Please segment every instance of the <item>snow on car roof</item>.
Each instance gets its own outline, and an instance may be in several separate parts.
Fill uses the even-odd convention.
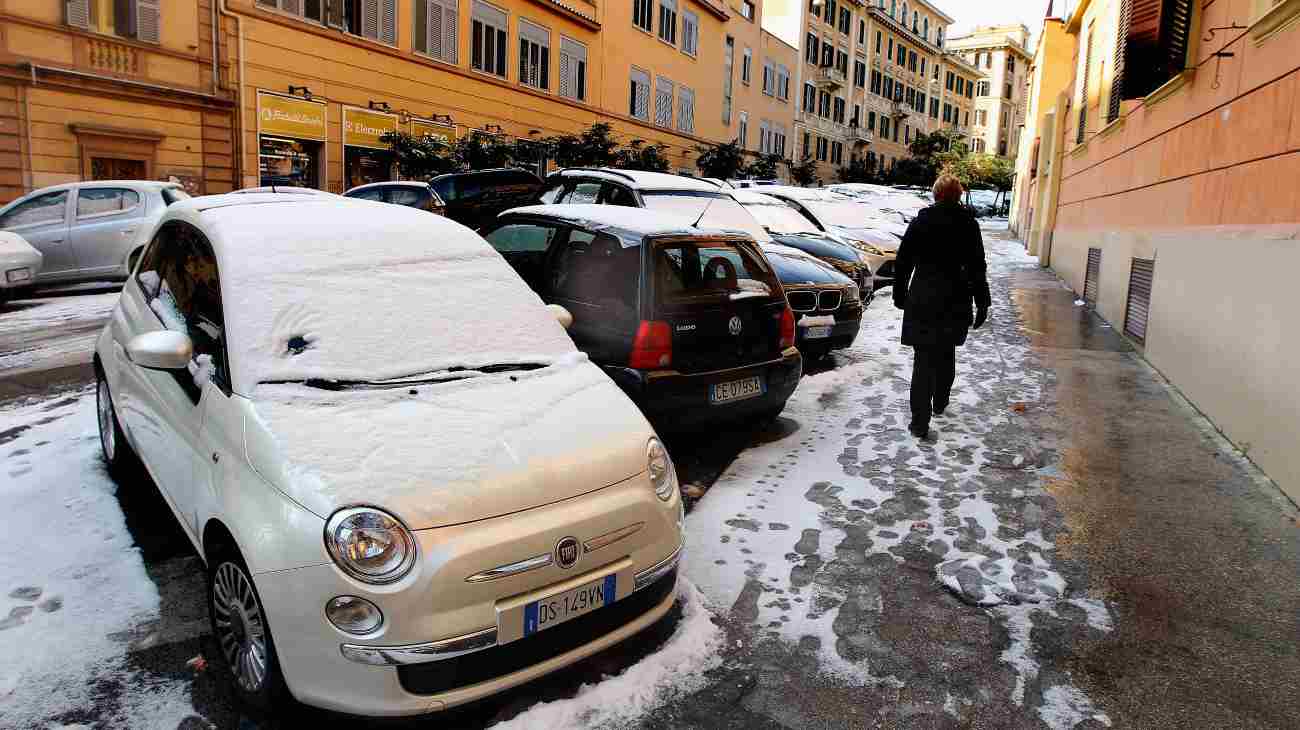
[[[638,190],[681,190],[719,192],[718,185],[701,179],[665,173],[628,170],[619,170],[611,168],[580,168],[560,171],[563,176],[584,176],[600,177],[631,185]]]
[[[538,297],[479,235],[453,221],[411,208],[336,196],[268,195],[231,195],[193,199],[171,206],[164,220],[184,218],[198,225],[211,241],[217,257],[233,388],[246,396],[260,382],[308,379],[379,380],[412,375],[449,367],[522,362],[548,363],[574,351],[574,345]]]
[[[775,185],[771,186],[763,186],[762,192],[766,194],[788,197],[798,200],[804,200],[834,202],[842,202],[850,199],[848,197],[825,189],[804,188],[795,186]]]
[[[735,200],[743,205],[775,205],[786,206],[786,202],[767,194],[758,192],[753,188],[729,190],[726,192],[732,196]]]
[[[551,204],[522,207],[507,211],[501,215],[534,215],[555,218],[589,229],[607,232],[621,240],[626,247],[639,245],[645,236],[671,235],[699,236],[723,234],[753,238],[747,232],[733,229],[704,229],[695,227],[691,219],[650,209],[598,204]]]

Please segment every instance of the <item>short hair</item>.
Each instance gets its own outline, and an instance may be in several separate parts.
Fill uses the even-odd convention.
[[[934,184],[932,190],[936,203],[952,203],[959,202],[964,192],[964,189],[960,181],[955,177],[949,174],[944,174],[939,177]]]

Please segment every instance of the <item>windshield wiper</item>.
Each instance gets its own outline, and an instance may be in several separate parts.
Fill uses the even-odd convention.
[[[389,389],[415,385],[437,384],[472,378],[485,375],[507,372],[529,371],[543,368],[547,365],[536,363],[502,363],[475,367],[457,366],[423,374],[379,381],[357,380],[344,380],[325,378],[309,378],[300,380],[263,381],[267,384],[299,384],[309,387],[329,391]]]

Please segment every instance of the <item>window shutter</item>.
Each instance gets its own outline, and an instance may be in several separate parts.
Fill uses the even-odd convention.
[[[1089,307],[1096,309],[1099,293],[1099,280],[1102,252],[1101,248],[1089,248],[1086,263],[1084,290],[1084,300]]]
[[[156,43],[160,42],[160,0],[137,0],[136,15],[136,38],[142,41]]]
[[[362,0],[361,5],[361,36],[369,38],[378,38],[379,34],[379,4],[381,0]]]
[[[656,125],[671,127],[673,118],[673,107],[674,85],[671,81],[663,77],[658,77],[656,87],[656,99],[655,103]]]
[[[1192,0],[1165,0],[1161,21],[1161,48],[1166,78],[1171,78],[1185,70],[1187,62],[1193,11]]]
[[[679,102],[678,125],[679,130],[687,132],[694,132],[693,121],[694,99],[693,90],[684,87],[679,90]]]
[[[641,119],[648,119],[649,115],[648,109],[650,88],[650,78],[648,73],[639,69],[633,68],[631,72],[632,91],[631,108],[632,115]]]
[[[1133,0],[1121,0],[1121,7],[1116,40],[1113,68],[1113,75],[1107,112],[1107,122],[1113,122],[1119,118],[1124,92],[1127,48],[1133,8]]]
[[[1151,259],[1132,258],[1131,263],[1131,270],[1124,328],[1125,334],[1140,343],[1145,344],[1153,283],[1155,261]]]
[[[458,31],[459,25],[457,0],[443,0],[442,5],[441,42],[442,52],[441,59],[454,64],[458,62]]]
[[[66,0],[65,6],[66,22],[70,25],[79,28],[88,30],[90,25],[90,0]]]
[[[326,0],[326,25],[332,28],[341,29],[345,28],[345,10],[344,8],[345,0]],[[297,3],[298,0],[282,0],[282,3],[291,2]]]
[[[562,36],[560,48],[560,94],[565,97],[582,100],[586,97],[582,85],[583,80],[579,75],[579,67],[587,62],[587,48],[581,44]]]
[[[1089,84],[1091,73],[1091,65],[1094,33],[1090,26],[1087,40],[1083,71],[1080,84],[1081,92],[1080,97],[1078,126],[1076,140],[1076,144],[1082,144],[1086,138],[1087,130],[1087,114],[1089,103]]]
[[[397,0],[379,0],[379,29],[378,40],[389,45],[396,45],[396,4]]]

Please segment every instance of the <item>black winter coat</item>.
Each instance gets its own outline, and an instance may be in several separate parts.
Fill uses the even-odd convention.
[[[910,346],[962,346],[973,322],[972,307],[987,309],[991,303],[982,238],[978,223],[970,211],[957,203],[939,203],[921,210],[909,226],[898,252],[893,289],[894,304],[904,310],[902,344]]]

